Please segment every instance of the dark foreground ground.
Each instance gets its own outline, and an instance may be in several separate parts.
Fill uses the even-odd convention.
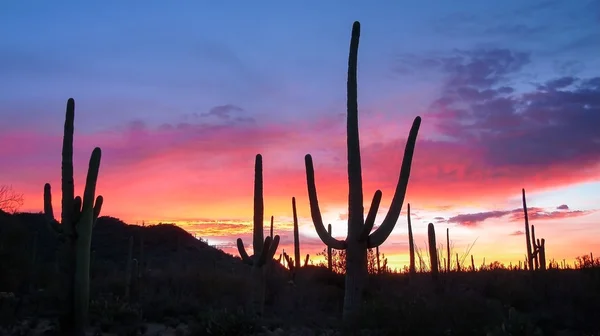
[[[344,278],[321,267],[308,266],[298,271],[294,283],[290,282],[290,274],[275,261],[270,265],[264,319],[252,319],[243,311],[249,288],[248,280],[249,267],[242,264],[240,260],[208,246],[173,225],[161,225],[148,227],[130,226],[110,217],[102,217],[95,228],[93,246],[91,320],[90,335],[332,335],[600,335],[600,268],[594,267],[572,270],[551,270],[533,274],[523,271],[498,270],[441,274],[439,283],[433,283],[429,274],[419,274],[411,278],[404,274],[388,274],[371,276],[366,298],[367,302],[364,313],[354,326],[344,329],[340,325]],[[39,214],[0,215],[0,335],[54,335],[57,316],[54,250],[56,243]],[[143,276],[134,280],[129,299],[125,299],[126,267],[130,236],[134,237],[134,258],[139,258],[139,240],[144,236]]]

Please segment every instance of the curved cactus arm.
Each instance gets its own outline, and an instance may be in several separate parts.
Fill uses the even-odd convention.
[[[269,236],[265,238],[262,250],[260,254],[257,258],[255,262],[254,266],[261,267],[265,265],[268,260],[272,259],[277,248],[279,243],[280,238],[277,234],[273,239]]]
[[[270,244],[269,248],[266,253],[267,253],[267,260],[269,260],[273,259],[275,255],[278,248],[278,246],[280,242],[280,236],[278,235],[276,235],[272,238],[272,242]]]
[[[378,212],[382,196],[382,192],[379,190],[377,190],[374,195],[367,217],[366,217],[364,226],[360,236],[359,241],[363,242],[367,240],[372,229],[373,228],[377,213]]]
[[[96,197],[93,214],[93,224],[95,227],[98,218],[100,214],[103,203],[103,196],[100,195]]]
[[[245,249],[244,244],[241,238],[238,238],[237,241],[237,245],[238,251],[242,260],[245,264],[252,265],[253,263],[252,259],[248,254]]]
[[[94,203],[95,198],[95,194],[97,183],[100,165],[101,157],[101,150],[99,147],[95,147],[90,158],[88,172],[86,180],[81,211],[83,216],[89,215],[91,220],[93,220],[96,213],[96,209]],[[81,202],[81,198],[79,198],[79,202]]]
[[[314,169],[311,155],[307,154],[305,157],[305,161],[307,181],[309,200],[312,220],[318,235],[325,245],[335,249],[342,250],[346,248],[346,242],[335,239],[328,233],[324,226],[319,206],[314,174]]]
[[[418,115],[413,122],[406,145],[398,183],[390,206],[387,214],[379,228],[369,236],[368,245],[369,248],[373,248],[382,244],[388,237],[392,231],[399,217],[405,197],[410,175],[415,146],[421,122],[421,119]]]

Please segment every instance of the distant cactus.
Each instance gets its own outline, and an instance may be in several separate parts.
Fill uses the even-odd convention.
[[[527,264],[528,270],[533,270],[534,268],[533,254],[532,250],[529,224],[527,206],[526,202],[525,189],[522,189],[522,201],[524,214],[525,228],[525,233],[527,253]]]
[[[329,271],[332,271],[332,250],[331,246],[327,245],[327,264]],[[328,235],[331,236],[332,234],[332,228],[331,224],[328,224]]]
[[[416,274],[415,257],[415,248],[413,235],[411,222],[410,211],[410,203],[407,203],[407,217],[408,227],[409,249],[409,274]]]
[[[527,206],[526,202],[525,189],[522,189],[522,199],[524,215],[525,225],[525,229],[527,252],[527,270],[546,270],[546,262],[545,243],[545,239],[536,239],[535,232],[535,226],[531,224],[531,237],[530,234],[530,227],[529,223]]]
[[[84,192],[83,200],[74,194],[73,159],[74,109],[74,99],[69,99],[67,103],[62,150],[62,207],[60,224],[54,217],[50,184],[46,183],[44,187],[44,211],[51,229],[58,236],[60,244],[58,254],[62,300],[64,308],[63,315],[60,320],[61,333],[67,335],[83,335],[85,327],[88,323],[89,301],[90,261],[92,231],[100,212],[103,202],[102,196],[98,196],[94,201],[101,157],[101,149],[97,147],[93,150],[90,160]]]
[[[420,116],[415,118],[407,141],[400,175],[388,213],[382,223],[377,230],[371,233],[382,195],[380,190],[376,190],[368,215],[364,219],[362,174],[359,139],[358,118],[357,87],[357,61],[360,30],[360,22],[354,22],[352,30],[348,66],[347,97],[347,142],[348,164],[349,193],[348,216],[348,236],[343,242],[329,235],[323,223],[319,206],[315,181],[313,161],[310,154],[306,155],[305,160],[308,190],[312,219],[317,233],[322,241],[328,246],[335,249],[346,250],[347,255],[345,297],[344,295],[343,317],[345,321],[351,321],[360,311],[363,301],[363,292],[368,271],[366,253],[367,249],[381,245],[387,238],[393,229],[401,211],[409,180],[412,159],[417,136],[421,120]]]
[[[449,229],[448,227],[446,230],[446,239],[447,245],[446,243],[447,257],[446,272],[450,272],[451,268],[451,261],[450,248]]]
[[[299,234],[298,221],[296,204],[295,197],[292,197],[293,222],[293,226],[294,246],[294,256],[295,266],[296,268],[300,268],[300,249]]]
[[[254,290],[251,294],[251,303],[249,309],[255,314],[262,315],[264,309],[265,287],[265,277],[263,267],[266,263],[272,260],[277,250],[280,239],[279,235],[275,235],[272,239],[270,236],[264,239],[264,211],[263,188],[262,159],[261,155],[257,154],[255,160],[254,199],[253,234],[253,246],[254,252],[253,256],[249,256],[245,248],[241,238],[237,238],[237,246],[240,256],[245,263],[252,266],[252,281],[254,286]]]
[[[428,223],[428,242],[431,272],[433,279],[437,281],[439,270],[439,266],[437,248],[436,241],[435,228],[433,223]]]

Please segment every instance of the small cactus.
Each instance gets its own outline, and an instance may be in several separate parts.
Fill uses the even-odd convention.
[[[437,281],[439,270],[439,266],[437,248],[436,241],[435,228],[433,223],[428,223],[428,242],[431,272],[433,279]]]

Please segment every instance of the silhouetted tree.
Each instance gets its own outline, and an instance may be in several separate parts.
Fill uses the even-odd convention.
[[[10,213],[16,213],[24,203],[24,198],[22,193],[18,193],[9,185],[0,185],[0,210]]]

